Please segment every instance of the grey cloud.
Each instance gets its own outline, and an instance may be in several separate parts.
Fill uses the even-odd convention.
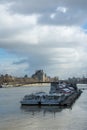
[[[35,46],[33,45],[29,46],[25,46],[21,44],[18,48],[16,43],[13,47],[10,48],[10,44],[8,44],[8,49],[6,50],[10,53],[16,54],[19,58],[19,61],[15,61],[14,60],[13,65],[16,65],[17,68],[17,65],[23,64],[27,64],[28,65],[26,69],[25,70],[26,72],[24,73],[29,73],[30,76],[35,70],[40,69],[45,69],[43,70],[49,74],[49,75],[53,76],[58,75],[60,77],[68,77],[67,73],[70,73],[70,75],[73,75],[73,73],[76,74],[74,73],[79,73],[79,72],[84,70],[85,69],[83,65],[80,66],[81,62],[85,63],[85,65],[87,64],[85,60],[82,60],[84,59],[83,56],[82,57],[83,59],[80,60],[80,61],[76,59],[76,57],[75,52],[71,49],[65,48],[67,49],[62,49],[58,51],[49,47],[49,48],[44,47],[44,48],[40,45]],[[27,57],[21,60],[20,61],[20,56],[21,58],[25,57]],[[87,54],[83,55],[86,56]]]
[[[4,28],[4,23],[3,25],[0,29],[0,47],[6,49],[10,54],[14,54],[18,56],[19,60],[20,61],[15,61],[15,58],[13,64],[14,65],[18,66],[16,65],[26,64],[28,65],[26,69],[32,71],[36,70],[37,69],[43,69],[47,71],[48,73],[50,72],[53,76],[53,73],[62,75],[67,75],[67,73],[77,73],[81,71],[86,70],[87,63],[86,60],[83,60],[87,55],[86,45],[87,41],[87,35],[81,30],[77,28],[77,26],[82,25],[86,20],[87,15],[86,17],[87,12],[86,8],[87,2],[86,0],[85,1],[77,0],[78,1],[72,0],[61,0],[63,1],[57,0],[52,0],[54,1],[46,0],[24,0],[14,0],[1,0],[0,2],[4,4],[6,3],[15,2],[11,5],[8,13],[9,19],[17,20],[17,22],[13,22],[11,27],[9,27],[7,23],[5,27]],[[41,14],[41,17],[37,19],[39,20],[34,25],[28,24],[26,25],[27,22],[19,20],[20,18],[20,14],[25,20],[25,15],[30,15],[34,13],[35,14]],[[66,13],[62,13],[55,10],[59,6],[67,7],[68,9]],[[52,13],[56,13],[56,15],[53,20],[52,18],[51,20],[50,16]],[[12,16],[18,13],[17,18],[18,19],[12,17]],[[7,18],[6,20],[4,16],[3,24],[5,19],[8,23],[9,23],[8,19]],[[30,39],[28,39],[30,35],[34,36],[35,34],[35,37],[30,37]],[[80,48],[82,49],[83,48],[84,49],[80,54]],[[36,41],[34,45],[33,40],[37,40]],[[19,23],[18,26],[17,25],[16,27],[17,23]],[[60,29],[56,28],[60,27]],[[84,64],[80,64],[83,62]],[[25,24],[22,23],[25,22]],[[43,25],[46,24],[46,26]],[[73,26],[68,26],[71,25]]]
[[[7,3],[12,2],[14,2],[12,6],[11,5],[11,10],[9,11],[15,12],[27,14],[32,13],[45,13],[53,11],[56,7],[58,2],[58,0],[54,0],[53,2],[51,1],[52,2],[45,0],[24,0],[26,1],[23,0],[19,1],[21,0],[17,1],[19,0],[12,0],[14,1],[10,0],[6,1],[8,0],[4,0],[4,2],[9,2]]]
[[[86,16],[87,12],[87,1],[85,0],[61,0],[63,1],[57,0],[52,1],[48,0],[24,0],[26,1],[22,0],[21,1],[15,0],[4,0],[3,3],[8,3],[12,2],[14,3],[10,6],[10,10],[9,11],[15,14],[16,13],[27,15],[34,14],[41,14],[42,16],[39,20],[38,22],[41,24],[46,24],[63,25],[71,25],[84,24],[87,20],[87,14]],[[64,14],[60,12],[56,11],[57,6],[58,7],[64,7],[68,8],[68,11],[65,13]],[[52,13],[56,13],[56,15],[54,19],[51,19],[50,16]],[[1,1],[2,3],[2,0]]]
[[[14,4],[13,4],[11,9],[16,12],[23,13],[37,13],[44,12],[42,13],[47,12],[51,11],[49,12],[51,12],[55,10],[58,6],[65,6],[71,8],[77,8],[81,10],[82,8],[83,10],[87,8],[87,1],[85,0],[61,0],[63,1],[57,0],[52,1],[48,0],[24,0],[26,1],[22,0],[0,0],[0,2],[6,3],[9,2],[7,3],[12,2],[14,2]]]
[[[52,25],[61,25],[59,26],[64,25],[68,26],[73,25],[71,26],[75,25],[77,26],[78,25],[85,24],[85,23],[87,20],[86,18],[87,16],[84,12],[83,10],[81,13],[77,10],[71,10],[71,9],[66,13],[56,12],[56,14],[54,18],[53,19],[49,16],[52,14],[45,14],[41,16],[43,17],[40,17],[38,21],[40,24],[45,24],[50,25],[54,24]]]
[[[15,61],[12,63],[17,65],[27,63],[27,59],[22,59],[19,61]]]

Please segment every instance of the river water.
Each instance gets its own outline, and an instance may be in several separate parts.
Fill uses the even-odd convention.
[[[49,91],[49,87],[47,86],[45,87],[27,87],[9,88],[1,88],[0,91],[0,130],[87,130],[87,90],[84,90],[80,97],[78,98],[71,108],[62,108],[57,106],[47,107],[48,106],[40,107],[32,107],[34,106],[28,107],[21,107],[20,102],[21,98],[22,99],[26,93],[27,94],[34,92],[43,91],[47,92]],[[87,87],[87,85],[85,85],[82,87]],[[80,88],[82,85],[79,85]]]

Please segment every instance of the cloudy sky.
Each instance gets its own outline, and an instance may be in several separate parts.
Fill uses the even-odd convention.
[[[0,0],[0,74],[4,74],[7,73],[13,75],[19,76],[23,76],[27,73],[30,77],[37,69],[42,69],[48,74],[46,75],[54,76],[58,76],[61,78],[66,78],[74,76],[81,76],[86,75],[87,77],[87,1],[85,0]]]

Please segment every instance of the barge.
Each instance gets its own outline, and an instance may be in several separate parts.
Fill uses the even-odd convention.
[[[51,105],[55,106],[53,105],[59,105],[61,102],[62,101],[65,99],[65,95],[60,93],[56,93],[48,94],[44,92],[39,92],[37,93],[33,93],[29,95],[25,95],[22,101],[21,100],[21,105],[40,105],[38,106],[43,105],[45,106],[46,105],[50,106]]]
[[[63,83],[53,82],[55,83],[51,83],[51,87],[49,93],[41,92],[34,93],[27,95],[25,95],[23,99],[22,99],[20,103],[22,104],[20,105],[26,105],[35,106],[33,105],[46,106],[44,105],[48,106],[52,106],[50,105],[55,106],[70,106],[80,95],[82,91],[78,89],[76,85],[74,84]]]

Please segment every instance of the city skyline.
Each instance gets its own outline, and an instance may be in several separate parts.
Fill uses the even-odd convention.
[[[48,0],[35,0],[27,0],[23,1],[23,0],[19,1],[15,0],[0,0],[0,19],[1,17],[0,24],[0,74],[8,74],[16,76],[22,76],[26,74],[32,75],[36,70],[38,70],[43,69],[46,73],[52,77],[54,76],[58,76],[59,78],[66,79],[66,78],[75,76],[80,77],[84,75],[86,75],[87,71],[87,36],[87,1],[83,0],[61,0],[63,1],[57,0],[52,1]]]

